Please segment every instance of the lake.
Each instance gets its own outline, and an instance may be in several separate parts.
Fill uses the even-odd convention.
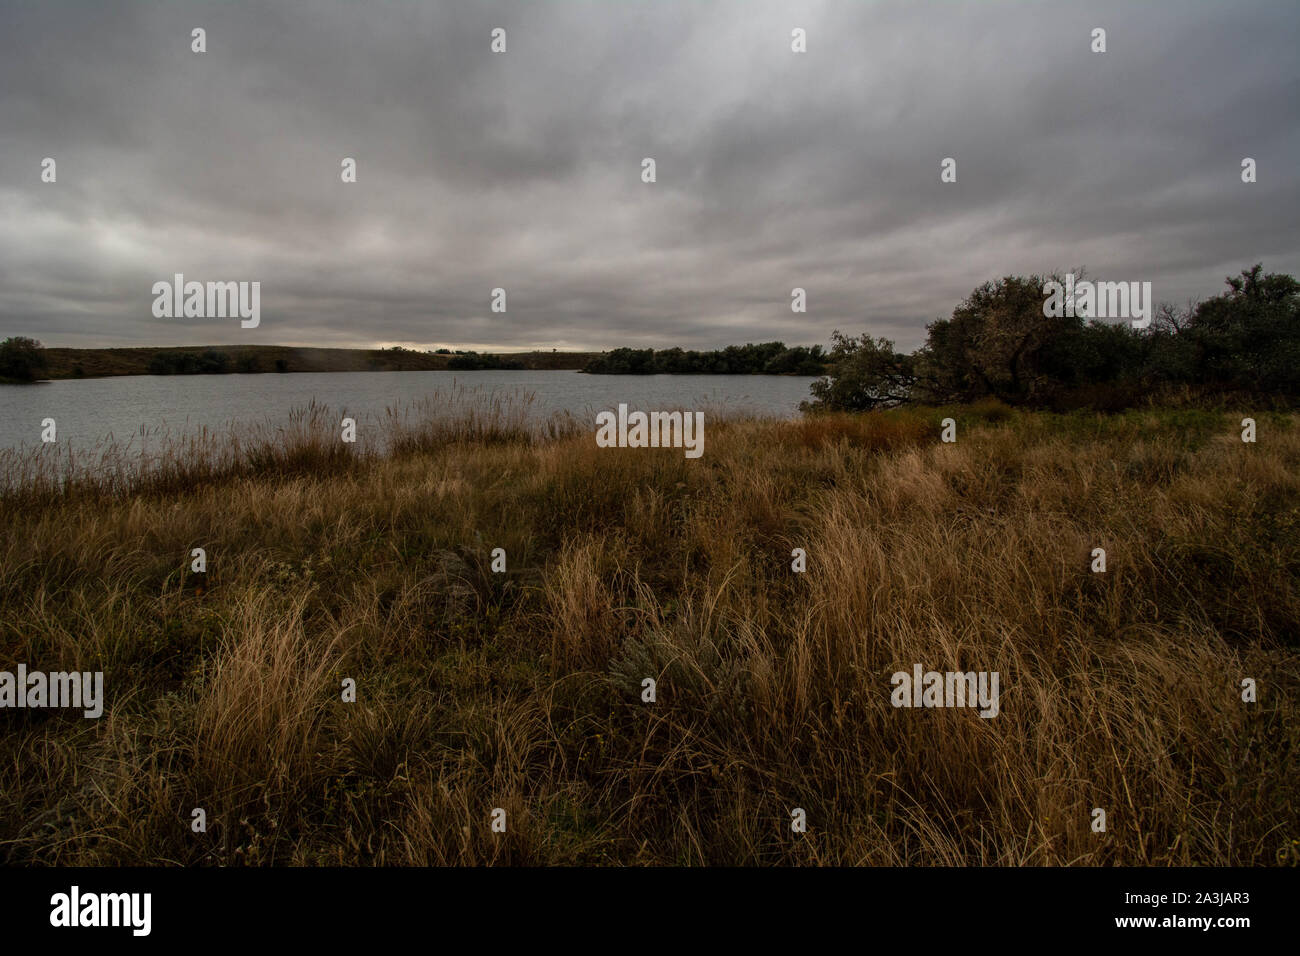
[[[189,376],[140,376],[63,380],[33,385],[0,385],[0,449],[39,446],[42,419],[55,418],[59,445],[89,448],[110,440],[124,442],[139,434],[183,436],[200,430],[287,422],[291,410],[316,402],[362,422],[383,416],[386,408],[400,408],[434,394],[464,387],[481,394],[529,392],[535,396],[533,411],[542,418],[564,411],[594,423],[596,413],[626,403],[631,409],[699,409],[708,417],[723,412],[793,417],[800,401],[810,398],[809,387],[816,378],[755,375],[591,375],[573,371],[489,371],[359,372]]]

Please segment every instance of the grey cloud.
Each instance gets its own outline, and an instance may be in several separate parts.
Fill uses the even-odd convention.
[[[1220,292],[1223,275],[1262,259],[1270,270],[1300,272],[1297,228],[1300,74],[1294,53],[1300,10],[1292,3],[949,3],[945,2],[497,3],[2,3],[0,16],[0,334],[31,334],[54,346],[255,342],[294,344],[608,348],[621,345],[711,347],[746,341],[826,342],[833,328],[890,336],[909,349],[975,285],[994,277],[1086,265],[1094,275],[1152,281],[1157,298],[1174,302]],[[181,271],[191,278],[262,280],[263,323],[257,330],[151,316],[151,284]],[[1240,184],[1239,161],[1248,154],[1260,162],[1260,183]],[[487,306],[493,286],[509,290],[509,313],[493,316]],[[810,313],[789,312],[791,287],[808,289]],[[41,157],[58,159],[58,184],[39,183]],[[509,52],[489,54],[489,30],[507,28]],[[808,29],[809,53],[789,52],[791,27]],[[343,156],[359,160],[358,184],[338,181]],[[1107,28],[1109,53],[1088,52],[1092,27]],[[939,160],[957,158],[958,183],[939,183]],[[657,159],[659,183],[640,183],[641,157]],[[190,53],[189,30],[206,28],[209,53]]]

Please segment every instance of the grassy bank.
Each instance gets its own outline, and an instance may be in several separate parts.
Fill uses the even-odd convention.
[[[0,669],[103,670],[108,701],[100,721],[58,711],[0,711],[0,861],[11,863],[438,864],[1271,864],[1299,838],[1300,416],[1260,415],[1258,444],[1240,441],[1240,414],[1136,411],[1112,417],[1018,413],[988,408],[708,424],[704,458],[686,461],[680,449],[596,449],[591,428],[561,423],[539,432],[506,414],[405,429],[392,458],[359,460],[310,428],[210,465],[177,453],[147,480],[69,481],[0,497]],[[1001,713],[891,707],[889,674],[923,668],[1000,672]],[[957,444],[938,442],[942,413],[959,419]],[[188,572],[193,547],[207,549],[207,574]],[[1242,677],[1258,681],[1258,703],[1241,702]],[[792,809],[806,809],[808,833],[791,833]],[[791,549],[807,550],[807,573],[791,572]],[[504,547],[508,571],[492,574],[489,553]],[[642,678],[657,679],[657,702],[642,703]],[[1094,547],[1106,548],[1107,572],[1090,572]],[[490,832],[495,807],[507,810],[507,833]],[[1092,808],[1106,809],[1107,832],[1091,832]],[[339,699],[344,678],[357,680],[357,703]],[[194,807],[206,809],[207,833],[190,829]]]

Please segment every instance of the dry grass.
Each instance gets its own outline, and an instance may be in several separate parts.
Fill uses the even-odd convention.
[[[1295,416],[1261,415],[1259,444],[1242,445],[1234,416],[1187,411],[1058,416],[986,408],[710,424],[705,457],[686,461],[680,450],[595,448],[592,430],[562,422],[540,431],[505,408],[459,416],[391,415],[392,457],[339,451],[330,414],[301,434],[227,451],[225,460],[181,453],[144,477],[120,467],[101,480],[58,471],[0,496],[0,667],[104,670],[108,704],[99,722],[64,712],[0,711],[0,862],[79,864],[233,863],[489,864],[1270,864],[1300,836],[1297,702],[1300,685],[1300,427]],[[892,708],[888,675],[920,662],[926,669],[999,671],[1001,714]],[[188,572],[190,548],[203,546],[210,566],[202,580]],[[959,419],[958,444],[937,442],[939,418]],[[508,810],[508,833],[489,832],[492,807]],[[1108,573],[1090,573],[1090,550],[1107,549]],[[490,572],[491,548],[507,549],[508,573]],[[1241,702],[1239,681],[1257,679],[1259,703]],[[658,703],[641,703],[641,680],[658,680]],[[1107,833],[1090,832],[1091,808],[1107,810]],[[809,832],[791,833],[792,808],[807,810]],[[793,547],[807,549],[807,573],[790,572]],[[192,808],[206,809],[208,832],[191,832]],[[343,678],[357,680],[358,702],[340,701]]]

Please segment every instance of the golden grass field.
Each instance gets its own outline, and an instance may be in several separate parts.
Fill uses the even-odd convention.
[[[599,449],[586,422],[530,431],[502,408],[400,431],[390,457],[355,457],[325,431],[251,440],[214,467],[177,453],[146,476],[73,481],[47,461],[0,459],[12,487],[0,497],[0,669],[104,670],[107,705],[99,721],[58,711],[0,711],[0,863],[59,864],[1271,865],[1294,860],[1300,829],[1300,416],[1260,412],[1257,444],[1240,441],[1241,410],[1054,415],[985,407],[707,423],[704,457],[688,461],[679,449]],[[893,708],[888,675],[919,663],[930,669],[999,671],[1001,713]],[[959,420],[957,444],[939,442],[939,418]],[[188,572],[193,547],[207,549],[208,574]],[[507,550],[507,573],[488,570],[493,547]],[[1091,573],[1092,548],[1106,548],[1108,572]],[[1241,678],[1258,681],[1258,702],[1241,701]],[[657,678],[658,701],[641,702],[644,676]],[[806,809],[808,832],[791,832],[791,809]],[[790,571],[794,547],[807,550],[807,573]],[[1106,809],[1107,832],[1091,832],[1091,809]],[[507,810],[507,833],[490,832],[495,807]],[[358,702],[341,701],[342,680],[357,680]],[[206,809],[207,832],[191,831],[194,807]]]

